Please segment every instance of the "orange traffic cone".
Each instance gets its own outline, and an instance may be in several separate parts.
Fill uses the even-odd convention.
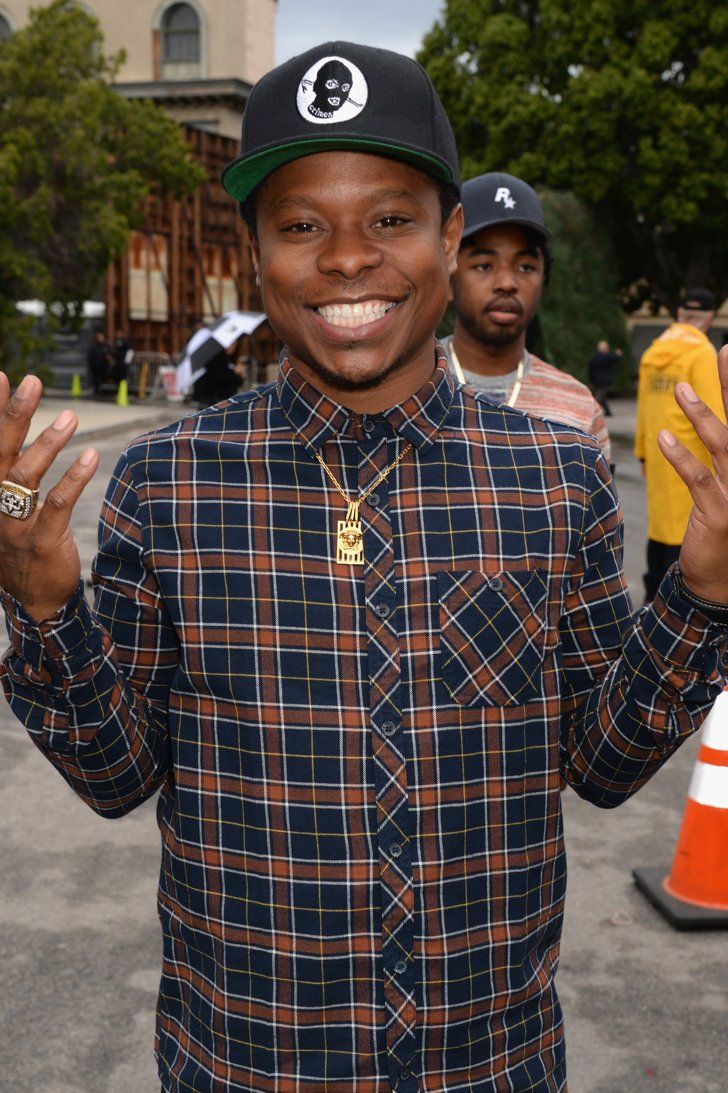
[[[717,699],[702,729],[701,744],[689,789],[687,804],[671,870],[667,877],[661,869],[640,869],[633,872],[637,886],[677,929],[728,927],[728,686]]]

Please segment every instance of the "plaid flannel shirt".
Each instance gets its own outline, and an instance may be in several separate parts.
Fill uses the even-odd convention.
[[[654,604],[633,620],[621,569],[621,522],[607,466],[595,442],[567,428],[532,419],[454,383],[441,356],[432,380],[403,404],[371,418],[348,413],[312,388],[283,360],[279,381],[131,443],[110,484],[101,519],[95,611],[78,595],[56,618],[37,626],[5,595],[12,644],[1,670],[6,695],[36,742],[80,796],[101,814],[120,817],[162,786],[157,810],[164,851],[158,900],[165,944],[157,1027],[157,1060],[164,1091],[254,1090],[258,1093],[396,1093],[566,1089],[562,1020],[554,987],[566,880],[559,785],[562,773],[578,793],[603,807],[615,806],[640,787],[700,723],[724,681],[726,630],[690,606],[668,573]],[[363,492],[409,441],[413,449],[362,506],[366,563],[363,569],[335,563],[334,531],[346,508],[313,455],[318,451],[351,496]]]

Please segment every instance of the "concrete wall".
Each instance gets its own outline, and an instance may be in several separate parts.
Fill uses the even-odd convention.
[[[236,78],[252,83],[274,65],[274,48],[276,0],[188,0],[199,14],[201,25],[202,59],[199,67],[186,65],[165,75],[182,79],[197,78]],[[119,75],[119,81],[149,81],[157,78],[154,61],[154,31],[159,28],[165,11],[176,0],[133,0],[129,4],[117,0],[86,0],[81,4],[98,18],[104,32],[106,52],[113,53],[124,47],[127,53],[127,61]],[[13,29],[19,29],[26,23],[30,8],[38,6],[39,0],[0,0],[0,11],[9,21]]]
[[[189,103],[182,105],[176,105],[172,103],[165,103],[164,108],[166,113],[173,119],[238,141],[240,137],[242,111],[219,102],[212,104],[200,104]]]
[[[276,0],[215,0],[204,0],[210,10],[210,76],[234,77],[253,84],[274,65]]]

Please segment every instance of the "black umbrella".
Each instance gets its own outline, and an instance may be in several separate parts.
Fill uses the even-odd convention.
[[[231,311],[221,316],[214,324],[197,330],[188,343],[184,355],[177,368],[177,387],[179,391],[189,390],[197,379],[204,373],[207,364],[223,349],[229,348],[242,334],[252,334],[266,318],[266,314],[238,311]]]

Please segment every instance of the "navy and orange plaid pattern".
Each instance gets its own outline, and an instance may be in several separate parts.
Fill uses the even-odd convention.
[[[607,467],[595,443],[572,431],[526,417],[454,384],[441,358],[433,377],[417,395],[383,415],[357,417],[320,395],[284,361],[278,384],[237,398],[133,443],[119,462],[101,517],[95,615],[80,595],[55,619],[36,628],[6,595],[12,646],[1,669],[5,694],[39,746],[81,797],[102,815],[122,816],[161,786],[158,811],[164,853],[158,898],[165,946],[156,1038],[159,1075],[165,1091],[254,1090],[258,1093],[396,1093],[565,1089],[562,1019],[554,987],[565,880],[559,784],[562,773],[580,795],[608,808],[633,793],[698,725],[723,683],[726,632],[682,601],[669,574],[654,604],[634,621],[621,572],[621,523]],[[366,567],[336,564],[334,534],[345,507],[313,455],[317,450],[350,495],[363,492],[409,441],[414,449],[362,506]]]

